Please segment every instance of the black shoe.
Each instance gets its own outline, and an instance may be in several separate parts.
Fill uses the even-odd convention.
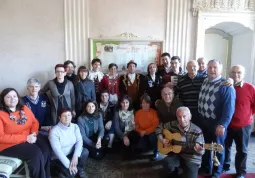
[[[211,173],[209,169],[202,167],[200,168],[199,169],[198,173],[204,175],[210,174]]]
[[[82,178],[87,178],[88,177],[85,171],[83,170],[82,170],[78,172],[79,177]]]
[[[226,172],[230,171],[230,168],[224,168],[224,166],[222,171],[223,173]]]
[[[159,153],[157,152],[155,152],[152,157],[151,160],[152,161],[156,161],[158,159],[159,155]]]
[[[69,178],[61,173],[59,174],[59,178]]]
[[[222,172],[225,173],[223,172],[228,172],[230,169],[230,165],[228,164],[224,164],[223,167]]]
[[[254,138],[255,134],[255,131],[253,131],[252,133],[251,131],[251,136],[253,136]]]

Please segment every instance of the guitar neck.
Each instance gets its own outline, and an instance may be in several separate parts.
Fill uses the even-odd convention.
[[[174,140],[169,141],[171,142],[171,145],[176,145],[183,146],[183,147],[187,145],[187,143],[183,141],[179,141],[172,139]]]

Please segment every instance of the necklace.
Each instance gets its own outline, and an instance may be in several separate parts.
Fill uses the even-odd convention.
[[[20,117],[18,120],[16,115],[15,117],[11,112],[9,112],[9,116],[11,120],[16,122],[16,124],[20,125],[24,125],[27,121],[27,117],[24,111],[22,110],[21,109],[19,115],[20,113]]]

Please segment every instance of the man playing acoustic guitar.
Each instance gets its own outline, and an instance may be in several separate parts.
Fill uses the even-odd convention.
[[[160,144],[161,144],[166,148],[171,148],[168,152],[172,152],[164,159],[163,164],[164,167],[170,175],[168,176],[177,176],[179,167],[183,169],[182,178],[197,178],[198,172],[204,152],[203,143],[204,145],[204,139],[203,134],[200,128],[194,124],[190,122],[191,118],[191,114],[189,108],[185,107],[179,107],[176,112],[177,120],[164,123],[161,122],[159,126],[156,128],[155,133],[156,133]],[[167,129],[169,131],[177,134],[182,136],[182,140],[178,142],[178,138],[174,138],[174,134],[172,140],[167,139],[163,137],[162,133],[163,129]],[[175,145],[181,145],[181,148],[179,151],[175,151]]]

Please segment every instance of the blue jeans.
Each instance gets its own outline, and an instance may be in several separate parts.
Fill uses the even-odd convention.
[[[246,173],[246,166],[248,149],[248,145],[251,132],[251,125],[248,125],[248,126],[238,129],[228,128],[228,133],[225,142],[225,154],[224,169],[228,169],[230,168],[231,158],[231,149],[233,141],[235,141],[236,147],[235,165],[236,173],[240,175],[245,175]]]
[[[214,120],[206,119],[202,118],[201,121],[200,126],[203,132],[205,143],[211,143],[213,142],[222,145],[224,148],[224,143],[226,138],[227,132],[227,128],[225,131],[223,136],[216,136],[216,133],[215,135],[217,125],[215,121]],[[224,150],[220,153],[217,152],[216,154],[218,161],[219,159],[220,165],[218,166],[214,166],[212,162],[212,158],[211,151],[207,150],[206,149],[205,153],[202,158],[202,165],[201,167],[206,169],[210,171],[212,170],[212,175],[219,177],[221,174],[223,169],[223,165],[225,157],[225,149],[222,149]]]

